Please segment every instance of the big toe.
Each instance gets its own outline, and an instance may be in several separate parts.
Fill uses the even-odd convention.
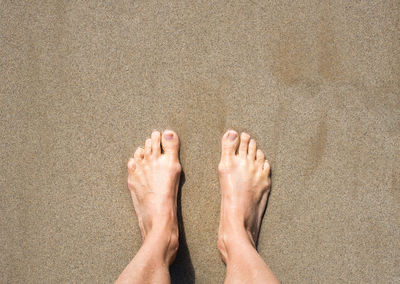
[[[162,147],[164,151],[165,154],[170,155],[174,157],[176,157],[178,156],[179,146],[179,138],[177,134],[173,131],[171,130],[167,130],[163,132],[162,139]]]
[[[223,135],[221,144],[222,146],[222,154],[221,158],[223,159],[235,155],[239,143],[238,134],[235,130],[229,130]]]

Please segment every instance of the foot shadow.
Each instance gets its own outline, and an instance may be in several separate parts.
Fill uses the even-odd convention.
[[[174,262],[169,268],[171,279],[171,283],[178,284],[180,283],[191,284],[195,283],[195,274],[187,244],[186,239],[183,221],[182,215],[181,196],[182,187],[185,181],[185,176],[184,171],[182,171],[179,184],[177,204],[177,213],[179,232],[179,248]]]
[[[265,207],[262,214],[261,223],[260,228],[257,235],[255,246],[257,251],[258,251],[258,247],[259,237],[261,231],[261,227],[263,222],[264,217],[265,217],[268,205],[270,198],[272,186],[272,169],[270,169],[270,173],[269,176],[271,180],[270,188],[270,192],[269,190],[268,194]]]

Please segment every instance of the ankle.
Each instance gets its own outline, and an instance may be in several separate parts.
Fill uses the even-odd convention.
[[[255,243],[250,233],[246,230],[244,226],[227,229],[221,229],[219,233],[218,238],[217,246],[220,253],[225,263],[227,262],[234,251],[239,251],[245,249],[255,249]]]
[[[159,254],[163,256],[165,261],[169,266],[175,258],[177,251],[179,247],[179,234],[177,226],[170,225],[163,222],[158,222],[153,225],[151,230],[147,233],[143,240],[142,246],[150,247],[155,254]]]
[[[221,233],[218,237],[218,244],[219,244],[223,247],[227,248],[227,249],[235,247],[239,245],[248,244],[255,248],[255,244],[253,240],[250,235],[251,234],[244,229],[240,231],[236,231],[235,233]]]

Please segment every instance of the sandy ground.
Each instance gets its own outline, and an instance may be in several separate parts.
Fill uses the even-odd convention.
[[[216,171],[220,153],[219,146],[220,137],[228,128],[250,132],[271,161],[273,186],[260,237],[259,252],[284,283],[400,283],[400,6],[398,1],[316,1],[251,1],[109,1],[24,1],[0,1],[1,206],[0,223],[0,283],[110,283],[116,278],[140,246],[140,235],[126,183],[126,162],[137,147],[142,145],[153,129],[173,128],[182,137],[181,158],[185,176],[181,191],[181,214],[184,224],[178,258],[171,270],[174,283],[222,283],[225,271],[216,247],[220,196]]]

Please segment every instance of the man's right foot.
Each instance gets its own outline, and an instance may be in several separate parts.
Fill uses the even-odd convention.
[[[218,237],[218,248],[225,263],[228,256],[229,245],[234,245],[239,244],[244,241],[249,242],[255,247],[257,242],[258,235],[270,188],[270,166],[262,151],[257,149],[256,143],[247,133],[242,133],[240,137],[236,131],[230,130],[224,134],[222,141],[222,149],[221,160],[218,167],[221,190],[221,214]]]
[[[129,174],[128,179],[128,187],[130,191],[142,236],[143,242],[152,237],[157,240],[157,247],[166,247],[166,261],[169,265],[174,260],[178,247],[177,197],[181,166],[178,158],[179,146],[179,139],[177,134],[171,130],[167,130],[161,135],[159,131],[154,131],[149,139],[146,140],[144,149],[139,147],[135,153],[133,158],[130,159],[127,166]]]

